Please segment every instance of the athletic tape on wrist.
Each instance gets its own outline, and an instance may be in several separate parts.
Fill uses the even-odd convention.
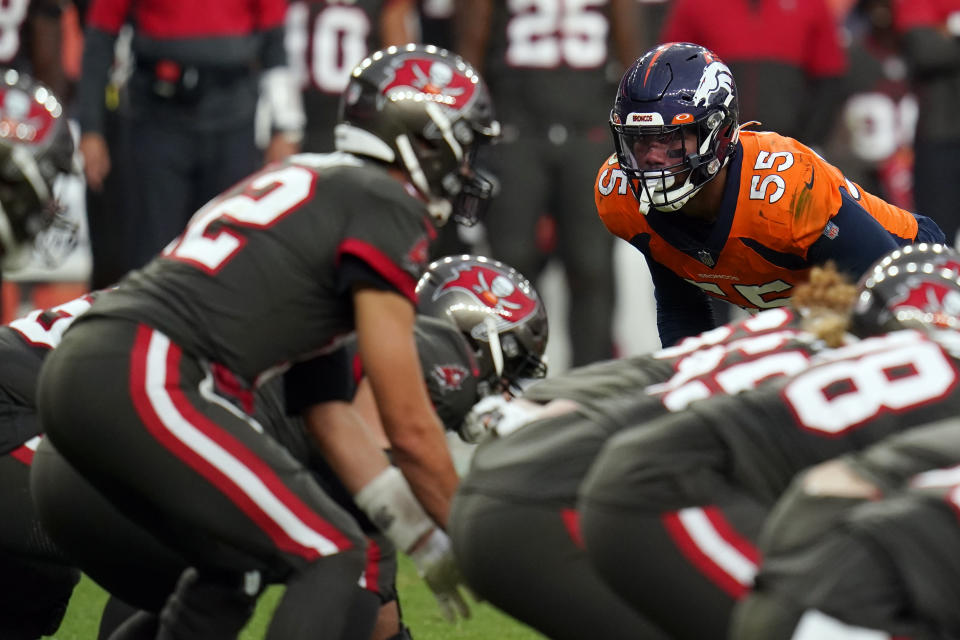
[[[390,466],[384,470],[354,496],[355,502],[400,551],[409,552],[414,543],[436,526],[417,500],[402,473],[396,467]]]

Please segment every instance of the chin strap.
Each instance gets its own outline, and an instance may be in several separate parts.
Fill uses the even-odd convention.
[[[496,375],[499,379],[503,375],[504,363],[503,353],[496,321],[492,316],[485,316],[484,323],[487,333],[488,342],[490,346],[491,357]]]

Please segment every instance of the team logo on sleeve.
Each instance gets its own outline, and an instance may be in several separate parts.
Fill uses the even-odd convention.
[[[472,265],[456,271],[454,276],[438,287],[433,296],[434,300],[448,292],[457,291],[468,294],[476,303],[480,310],[490,309],[497,321],[497,330],[502,331],[516,326],[533,313],[537,307],[537,302],[528,294],[516,286],[512,281],[495,270],[482,265]]]
[[[433,367],[431,371],[432,376],[442,392],[456,391],[460,389],[467,378],[470,374],[469,370],[462,366],[454,364],[442,365],[437,364]]]
[[[429,259],[429,245],[430,241],[427,236],[421,236],[411,247],[404,258],[406,266],[417,273],[422,272]]]
[[[426,94],[431,100],[455,109],[463,108],[472,98],[478,86],[464,74],[442,61],[424,58],[408,57],[399,60],[392,77],[381,89],[384,96],[402,100],[404,92],[409,93],[412,88],[416,94]]]

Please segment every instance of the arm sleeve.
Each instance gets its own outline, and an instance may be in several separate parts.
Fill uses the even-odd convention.
[[[103,133],[105,116],[105,93],[110,69],[113,59],[116,33],[109,33],[97,27],[89,26],[85,29],[81,77],[79,82],[78,105],[78,119],[82,132],[94,132]]]
[[[281,25],[266,29],[263,34],[263,44],[261,54],[261,63],[264,70],[276,67],[283,67],[287,66],[287,56],[284,41],[285,34],[284,27]]]
[[[387,291],[395,291],[401,293],[397,286],[389,281],[372,267],[357,256],[345,254],[341,260],[338,276],[337,293],[343,295],[347,295],[357,286],[368,286]]]
[[[841,207],[828,224],[837,226],[833,238],[823,234],[812,244],[808,252],[808,261],[813,264],[823,264],[832,259],[840,271],[849,275],[856,280],[883,255],[908,242],[893,236],[849,195],[844,192]]]
[[[683,280],[660,264],[648,259],[648,264],[652,277],[657,308],[657,325],[662,347],[672,346],[685,337],[696,335],[716,327],[716,323],[708,296],[703,291]]]
[[[287,416],[296,416],[309,407],[326,401],[352,401],[356,393],[358,381],[353,372],[353,358],[356,352],[356,342],[352,341],[331,353],[322,355],[294,365],[284,374],[283,381]]]

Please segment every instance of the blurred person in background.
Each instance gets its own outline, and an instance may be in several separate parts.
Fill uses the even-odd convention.
[[[423,42],[430,43],[452,50],[456,49],[455,30],[455,18],[456,0],[417,0],[418,7],[420,31],[420,36]]]
[[[61,21],[65,0],[12,0],[4,3],[0,9],[0,66],[17,69],[30,75],[50,88],[59,96],[68,96],[68,86],[61,59]]]
[[[917,210],[933,218],[943,229],[949,243],[954,243],[960,224],[956,204],[960,195],[960,126],[955,107],[960,97],[960,0],[892,0],[894,28],[902,36],[902,53],[908,67],[913,90],[917,99],[917,123],[914,144],[914,194]]]
[[[842,100],[842,81],[848,65],[838,20],[826,0],[730,0],[722,3],[709,0],[673,0],[660,37],[661,42],[693,42],[710,49],[726,62],[736,78],[739,92],[741,122],[760,121],[762,129],[797,138],[814,147],[822,145],[830,132],[837,108]]]
[[[617,74],[639,54],[636,3],[631,0],[602,0],[588,4],[548,0],[528,7],[504,0],[464,0],[457,5],[458,52],[481,69],[491,88],[504,128],[503,142],[490,149],[489,162],[500,181],[500,193],[494,201],[485,223],[491,255],[510,264],[535,281],[553,255],[562,263],[569,297],[569,333],[574,367],[613,356],[612,321],[615,301],[613,259],[614,240],[593,217],[589,183],[597,165],[607,153],[607,135],[600,123],[607,116]]]
[[[637,0],[638,23],[640,31],[640,49],[646,50],[658,44],[661,31],[670,8],[671,0]]]
[[[301,150],[308,152],[331,152],[334,148],[334,127],[337,123],[340,95],[347,85],[353,67],[373,50],[417,41],[415,0],[291,0],[286,12],[286,50],[290,68],[302,94],[306,121]]]
[[[913,136],[916,124],[917,106],[907,75],[907,67],[900,48],[900,38],[893,26],[891,0],[860,0],[850,13],[847,22],[851,40],[848,50],[850,69],[846,77],[847,98],[836,127],[825,148],[826,156],[844,171],[845,175],[868,191],[901,208],[913,210]]]
[[[100,190],[113,165],[127,165],[136,200],[127,203],[122,197],[114,215],[129,217],[130,262],[123,271],[144,265],[181,231],[190,215],[207,200],[257,169],[264,162],[281,158],[297,150],[303,126],[303,114],[298,93],[287,68],[283,37],[284,0],[249,3],[238,0],[200,4],[178,0],[91,0],[87,11],[82,71],[79,93],[80,148],[89,189]],[[123,24],[132,24],[132,68],[126,86],[130,107],[129,156],[112,159],[105,135],[105,93],[114,59],[114,45]],[[272,132],[266,152],[257,148],[254,137],[255,112],[260,95],[265,96]]]

